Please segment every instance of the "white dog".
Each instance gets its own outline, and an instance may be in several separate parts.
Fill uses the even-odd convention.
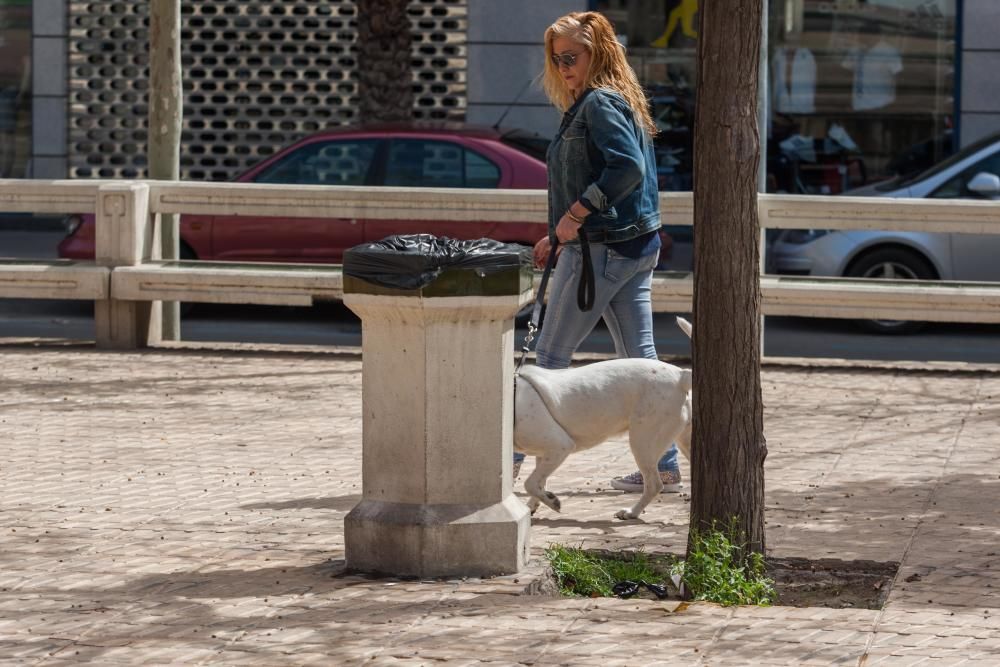
[[[569,454],[591,448],[614,436],[628,432],[630,448],[644,483],[643,493],[634,505],[615,513],[618,519],[636,519],[663,488],[656,465],[671,443],[676,442],[684,455],[690,459],[691,411],[691,372],[657,360],[645,359],[616,359],[563,370],[552,370],[531,366],[523,368],[518,375],[515,397],[514,449],[537,458],[535,469],[525,482],[525,489],[532,496],[528,504],[533,514],[542,503],[560,512],[561,501],[544,487],[547,480]],[[677,317],[679,326],[690,336],[691,324]]]

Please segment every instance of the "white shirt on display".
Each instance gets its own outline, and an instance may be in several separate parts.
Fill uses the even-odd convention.
[[[812,52],[807,48],[784,48],[778,50],[773,59],[773,77],[774,101],[776,111],[784,113],[811,113],[815,111],[816,62]]]
[[[903,68],[899,50],[886,42],[881,40],[866,51],[856,48],[849,50],[842,62],[842,66],[855,72],[852,93],[852,106],[854,110],[861,111],[881,108],[892,103],[896,97],[895,77]]]

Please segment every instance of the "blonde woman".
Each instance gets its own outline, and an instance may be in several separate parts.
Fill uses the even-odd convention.
[[[561,255],[551,278],[547,309],[537,346],[537,365],[547,368],[567,368],[576,349],[603,316],[620,357],[656,358],[650,294],[652,274],[658,258],[660,221],[656,172],[652,143],[655,128],[646,98],[609,21],[598,12],[577,12],[561,17],[546,30],[544,38],[546,61],[542,85],[553,104],[564,114],[560,128],[548,151],[549,235],[535,243],[535,264],[543,266],[550,250],[550,238],[558,238]],[[579,235],[587,236],[595,280],[594,307],[587,312],[580,309],[575,292],[583,264]],[[672,445],[659,464],[665,491],[679,491],[680,481],[676,447]],[[644,488],[640,472],[612,480],[614,488],[638,493]],[[515,456],[515,477],[523,456]]]

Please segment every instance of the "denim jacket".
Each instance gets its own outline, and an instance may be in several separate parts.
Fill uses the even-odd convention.
[[[588,90],[565,114],[557,136],[551,143],[547,151],[549,230],[552,236],[559,220],[573,203],[578,200],[591,211],[583,225],[589,240],[604,243],[625,241],[659,228],[660,220],[656,170],[651,139],[636,121],[626,100],[616,92],[605,89]]]

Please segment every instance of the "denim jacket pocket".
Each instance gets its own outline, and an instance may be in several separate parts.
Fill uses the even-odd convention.
[[[585,121],[581,119],[575,119],[568,124],[561,134],[562,139],[568,141],[578,139],[582,139],[586,137],[587,130],[587,126]]]
[[[587,132],[586,124],[580,119],[569,124],[562,132],[558,140],[557,156],[563,172],[562,182],[574,182],[573,175],[580,171],[580,165],[588,164],[586,140]]]

